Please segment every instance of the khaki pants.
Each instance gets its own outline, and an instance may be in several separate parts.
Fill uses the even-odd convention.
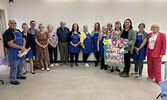
[[[60,53],[61,62],[66,63],[67,63],[69,59],[68,48],[68,42],[60,42],[59,40],[58,44]]]

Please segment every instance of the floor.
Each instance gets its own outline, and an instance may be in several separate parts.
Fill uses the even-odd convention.
[[[0,85],[0,100],[155,100],[156,96],[160,93],[160,86],[159,86],[152,80],[147,80],[147,67],[148,66],[144,65],[143,76],[143,78],[139,79],[135,79],[134,77],[124,78],[119,77],[118,72],[114,72],[112,73],[108,70],[109,71],[100,70],[100,66],[96,67],[95,68],[93,63],[90,63],[91,68],[87,68],[80,63],[80,66],[71,68],[70,66],[66,66],[62,65],[58,67],[54,66],[49,72],[45,71],[43,72],[39,70],[36,70],[36,74],[34,75],[33,75],[29,72],[26,74],[27,78],[26,80],[18,80],[22,83],[21,84],[17,86],[11,85],[8,78],[9,76],[9,68],[6,66],[0,66],[0,79],[2,79],[5,81],[5,85]],[[131,72],[133,72],[133,66],[132,64]]]

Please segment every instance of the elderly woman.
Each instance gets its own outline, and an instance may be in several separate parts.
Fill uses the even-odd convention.
[[[93,39],[92,37],[93,41],[93,51],[96,59],[95,66],[95,67],[98,66],[99,60],[99,51],[97,51],[97,43],[98,37],[101,32],[100,27],[100,23],[98,22],[96,22],[94,26],[94,30],[92,32]]]
[[[89,66],[87,62],[88,56],[89,58],[90,53],[92,53],[92,37],[90,32],[88,32],[88,27],[89,26],[85,25],[84,25],[83,29],[84,27],[84,32],[81,33],[80,42],[81,42],[83,57],[84,64],[86,67],[90,67]]]
[[[49,43],[48,47],[50,60],[50,67],[51,67],[55,66],[52,64],[56,64],[54,65],[59,66],[59,64],[57,62],[57,52],[58,38],[56,32],[53,32],[53,26],[49,24],[47,27],[48,31],[49,39],[50,40]],[[54,56],[54,60],[53,58]]]
[[[101,68],[99,69],[104,70],[102,69],[107,70],[107,65],[105,65],[104,56],[104,47],[103,49],[104,44],[104,42],[103,44],[104,39],[108,39],[111,38],[111,34],[109,33],[107,33],[107,27],[105,26],[103,26],[102,31],[99,35],[98,37],[97,48],[98,52],[99,50],[99,54],[101,58]]]
[[[124,27],[122,34],[121,33],[121,38],[126,39],[128,39],[128,42],[123,43],[128,45],[127,49],[126,47],[125,49],[129,52],[125,54],[124,55],[124,61],[125,59],[124,64],[125,66],[123,71],[119,73],[120,77],[129,77],[130,63],[130,58],[134,48],[134,46],[136,39],[136,34],[133,29],[131,20],[130,19],[126,19],[124,22],[123,29]]]
[[[47,72],[48,70],[49,72],[49,66],[48,68],[49,62],[49,56],[48,49],[49,39],[49,35],[45,32],[44,31],[44,26],[43,24],[39,24],[39,31],[36,35],[35,33],[35,41],[37,45],[36,46],[36,56],[35,63],[36,67],[40,68],[41,67],[42,67],[41,70],[44,71],[46,67]]]
[[[148,78],[153,79],[155,79],[155,83],[156,82],[159,84],[160,81],[162,81],[161,76],[161,61],[164,54],[165,56],[166,50],[166,35],[164,33],[160,32],[159,33],[159,29],[160,29],[158,25],[155,24],[151,26],[151,30],[152,32],[148,34],[147,47],[147,51],[146,53],[147,57],[148,73]]]
[[[145,60],[146,52],[146,44],[148,35],[147,34],[144,30],[145,29],[145,25],[144,23],[140,23],[138,27],[139,31],[139,32],[136,33],[136,38],[135,47],[133,51],[133,55],[132,56],[134,60],[135,70],[135,72],[130,75],[136,75],[135,79],[136,78],[137,79],[142,77],[143,64],[143,60]]]

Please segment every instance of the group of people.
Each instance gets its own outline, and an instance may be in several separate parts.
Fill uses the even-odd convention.
[[[94,30],[91,32],[88,31],[88,26],[86,25],[83,26],[83,32],[79,33],[79,26],[76,22],[72,25],[72,29],[71,31],[66,27],[66,23],[62,21],[60,22],[60,26],[55,33],[53,30],[53,26],[49,24],[47,27],[47,32],[45,32],[45,28],[43,24],[39,24],[38,29],[35,29],[36,23],[34,20],[30,21],[30,28],[27,27],[29,26],[25,23],[22,24],[22,32],[16,28],[17,24],[15,20],[9,20],[9,28],[4,32],[3,36],[4,40],[4,44],[8,57],[10,69],[10,83],[16,85],[21,83],[16,79],[27,79],[23,74],[27,74],[27,57],[29,60],[32,74],[35,74],[34,67],[39,68],[43,71],[46,69],[48,71],[50,70],[49,67],[58,66],[57,59],[57,46],[59,47],[61,63],[67,65],[68,65],[68,61],[70,56],[71,67],[77,66],[79,66],[78,61],[80,51],[82,48],[83,58],[83,62],[86,67],[90,67],[87,60],[90,54],[93,52],[96,59],[95,63],[95,67],[99,65],[99,61],[101,64],[100,70],[106,70],[111,67],[109,71],[114,72],[115,70],[119,72],[120,77],[129,77],[130,63],[131,56],[134,60],[135,69],[133,73],[130,74],[136,76],[137,79],[142,77],[143,64],[143,60],[145,60],[147,55],[148,74],[148,78],[153,79],[158,83],[162,81],[161,76],[161,60],[166,51],[166,35],[159,31],[159,26],[155,24],[151,26],[151,31],[152,32],[148,33],[144,31],[145,27],[145,23],[140,23],[138,26],[139,31],[135,32],[133,29],[132,22],[130,19],[126,19],[123,24],[123,29],[120,21],[115,21],[115,27],[113,30],[113,26],[110,22],[106,26],[102,26],[102,30],[101,31],[100,23],[96,22],[94,26]],[[124,42],[124,44],[129,45],[125,48],[128,52],[124,56],[124,62],[125,66],[123,71],[120,72],[119,66],[110,66],[106,65],[104,59],[104,47],[103,40],[113,38],[111,39],[116,39],[118,36],[124,39],[128,39],[128,42]],[[75,55],[75,61],[73,60]],[[33,63],[35,60],[35,64]]]

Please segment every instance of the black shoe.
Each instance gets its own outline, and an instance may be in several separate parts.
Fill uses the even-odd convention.
[[[20,76],[22,77],[17,77],[17,79],[26,79],[26,76]]]
[[[97,61],[95,64],[95,67],[99,66],[98,65]]]
[[[129,77],[129,74],[127,73],[123,73],[125,74],[120,75],[120,77]]]
[[[114,72],[114,68],[113,68],[109,71]]]
[[[73,67],[73,63],[71,63],[71,67]]]
[[[120,72],[120,69],[118,68],[115,69],[117,70],[115,71]]]
[[[100,67],[101,70],[103,70],[103,67]]]
[[[30,72],[33,74],[35,74],[35,71],[32,71],[34,72]]]
[[[12,81],[14,82],[9,82],[14,85],[19,85],[21,83],[18,81]]]
[[[27,72],[27,69],[23,74],[24,76]]]
[[[104,69],[107,70],[108,70],[107,66],[106,65]]]
[[[77,63],[74,64],[77,66],[79,66],[79,64]]]
[[[118,74],[121,75],[125,73],[125,71],[123,71]]]

